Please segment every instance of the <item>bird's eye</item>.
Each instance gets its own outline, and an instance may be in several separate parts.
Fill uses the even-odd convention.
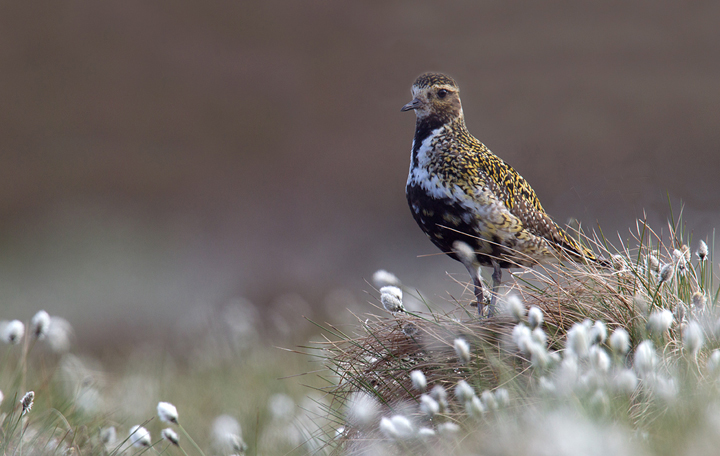
[[[441,89],[437,91],[437,96],[442,99],[443,98],[448,94],[448,91],[445,89]]]

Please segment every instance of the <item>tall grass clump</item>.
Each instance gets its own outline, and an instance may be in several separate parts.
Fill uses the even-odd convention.
[[[392,292],[393,305],[388,307],[385,289],[377,313],[357,317],[358,323],[349,329],[324,324],[326,339],[310,346],[331,372],[323,392],[329,399],[326,409],[328,425],[313,436],[327,453],[342,454],[582,454],[711,454],[720,442],[720,319],[716,306],[719,289],[714,280],[712,250],[705,240],[693,241],[679,219],[666,232],[656,231],[640,220],[627,238],[615,246],[601,236],[592,241],[581,235],[583,241],[596,247],[611,266],[559,263],[520,269],[506,285],[507,291],[498,299],[505,310],[492,318],[478,319],[474,310],[460,303],[452,310],[439,312],[426,302],[427,312],[407,312],[401,302],[403,294],[421,299],[413,289]],[[401,288],[399,280],[389,280],[383,270],[384,287]]]

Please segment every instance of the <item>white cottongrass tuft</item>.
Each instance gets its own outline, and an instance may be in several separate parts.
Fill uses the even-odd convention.
[[[595,322],[590,330],[590,338],[591,344],[600,344],[604,343],[607,337],[607,329],[605,324],[601,321],[595,321]]]
[[[706,298],[704,294],[700,291],[696,291],[692,296],[692,304],[696,311],[702,311],[705,307],[706,302]]]
[[[520,298],[516,295],[510,295],[507,299],[507,304],[508,310],[511,316],[516,323],[520,322],[524,318],[525,314],[525,307]]]
[[[385,286],[392,286],[399,287],[401,286],[401,282],[396,275],[383,269],[380,269],[375,272],[372,277],[373,284],[379,289]]]
[[[45,341],[50,347],[53,352],[58,353],[66,353],[70,348],[73,331],[72,327],[68,321],[60,317],[52,316],[50,320],[50,324],[47,331]]]
[[[17,320],[13,320],[8,322],[2,322],[2,326],[0,330],[0,336],[5,343],[12,344],[18,344],[21,340],[24,334],[25,330],[25,326],[21,321]]]
[[[45,310],[41,310],[32,317],[30,324],[30,332],[35,339],[40,340],[44,339],[47,334],[51,319],[49,314]]]
[[[623,328],[618,328],[614,330],[609,339],[609,344],[614,353],[618,355],[623,355],[629,351],[630,345],[630,338],[628,332]]]
[[[131,427],[129,433],[129,438],[128,440],[132,446],[139,448],[143,448],[151,446],[151,435],[147,429],[138,425],[134,425],[136,426]]]
[[[242,438],[242,434],[240,425],[236,419],[229,415],[219,415],[214,421],[212,427],[212,440],[217,449],[226,454],[236,453],[245,451],[248,448]]]
[[[1,390],[0,393],[0,405],[1,405],[4,399],[4,396]]]
[[[100,433],[100,439],[104,445],[112,445],[116,441],[117,437],[117,432],[115,426],[108,426],[110,427],[103,428]]]
[[[498,405],[497,400],[494,394],[488,390],[484,390],[481,395],[480,398],[485,408],[489,411],[495,411],[498,409]]]
[[[673,265],[670,263],[663,265],[661,269],[660,268],[659,277],[660,281],[658,282],[661,284],[669,280],[672,274],[673,270]]]
[[[400,312],[405,310],[402,302],[403,298],[403,294],[401,289],[395,286],[388,285],[380,288],[380,295],[381,302],[383,306],[387,311],[395,313],[396,312]]]
[[[455,388],[455,396],[460,403],[464,403],[472,399],[473,396],[475,396],[475,392],[471,386],[464,380],[460,380],[457,384]]]
[[[531,306],[528,312],[528,323],[532,329],[539,328],[542,324],[544,319],[542,310],[536,306]]]
[[[179,439],[177,434],[173,429],[169,428],[166,428],[161,431],[161,437],[176,446],[179,446]]]
[[[504,388],[497,388],[494,394],[497,402],[500,407],[505,407],[509,406],[510,402],[510,398],[508,390]]]
[[[708,360],[706,366],[707,369],[710,374],[715,374],[720,373],[720,349],[713,350],[713,351]]]
[[[618,391],[626,395],[631,395],[637,387],[638,381],[637,375],[633,371],[629,369],[622,369],[617,373],[612,382],[613,387]]]
[[[645,340],[640,343],[636,349],[634,356],[633,368],[640,377],[644,377],[653,373],[658,361],[657,356],[652,341],[648,340]]]
[[[473,395],[471,399],[465,402],[465,408],[468,414],[472,417],[476,419],[481,419],[486,411],[485,407],[482,402],[477,396]]]
[[[435,414],[440,413],[440,406],[438,402],[430,396],[426,394],[422,394],[420,397],[420,411],[425,414],[429,418],[433,418]]]
[[[473,249],[467,243],[460,241],[455,241],[452,246],[454,252],[460,260],[465,266],[472,265],[477,261],[476,255]]]
[[[686,325],[682,334],[683,342],[683,346],[686,352],[693,356],[696,356],[698,352],[702,347],[704,343],[704,336],[703,331],[699,323],[693,320]]]
[[[707,258],[708,254],[708,247],[706,243],[702,240],[699,241],[698,249],[696,253],[701,262],[703,261]]]
[[[662,335],[664,332],[668,331],[672,324],[674,319],[673,314],[670,310],[666,309],[661,310],[652,312],[648,318],[647,325],[647,329],[654,334],[658,335]]]
[[[518,348],[522,353],[527,354],[530,352],[530,345],[532,342],[532,334],[529,328],[523,324],[519,322],[513,329],[512,333],[512,337],[514,342]]]
[[[604,374],[608,372],[611,364],[610,359],[605,350],[599,346],[595,345],[590,348],[589,354],[591,365],[596,371]]]
[[[584,324],[579,323],[575,323],[567,333],[567,340],[566,349],[579,358],[584,358],[587,356],[589,347],[589,338],[587,328]]]
[[[423,440],[426,440],[435,436],[436,434],[435,430],[431,428],[425,427],[421,427],[423,428],[418,429],[417,434],[418,437]]]
[[[396,415],[390,418],[382,417],[379,427],[382,433],[388,438],[396,440],[405,440],[413,437],[414,433],[414,429],[411,422],[404,416],[400,415]]]
[[[176,408],[173,404],[166,402],[159,402],[157,406],[157,414],[161,421],[174,424],[178,424],[178,413]]]
[[[540,327],[536,327],[536,328],[532,330],[531,335],[532,341],[541,346],[544,348],[547,344],[547,336],[545,332]]]
[[[470,362],[470,348],[468,344],[465,340],[461,338],[454,339],[454,347],[456,354],[460,361],[460,362],[464,364]]]
[[[410,377],[412,382],[413,388],[421,392],[425,392],[427,385],[427,381],[426,377],[422,371],[418,370],[414,370],[410,372]]]
[[[439,433],[444,436],[451,436],[456,434],[460,431],[460,427],[458,424],[451,422],[445,422],[440,424],[437,428]]]
[[[347,413],[347,420],[352,424],[362,426],[366,426],[375,421],[380,409],[380,405],[374,397],[364,392],[355,392],[350,396],[349,407]]]
[[[20,403],[22,407],[22,411],[21,413],[23,416],[29,412],[30,412],[33,406],[34,402],[34,391],[29,391],[21,398]]]
[[[447,393],[445,389],[440,385],[435,385],[432,389],[429,394],[434,399],[438,402],[442,411],[447,410],[448,406],[447,397]]]
[[[296,406],[295,401],[289,395],[282,393],[274,393],[268,400],[268,409],[274,421],[275,420],[283,420],[287,421],[294,417],[294,414]]]

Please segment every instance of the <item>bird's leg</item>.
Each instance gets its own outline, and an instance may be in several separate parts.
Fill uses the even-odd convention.
[[[490,317],[494,315],[496,310],[495,303],[496,305],[497,296],[502,276],[502,269],[497,261],[493,260],[492,263],[494,271],[492,275],[493,283],[492,293],[490,302],[489,306],[488,315]]]
[[[476,299],[478,308],[479,316],[482,317],[484,312],[485,304],[485,296],[484,289],[481,278],[481,269],[479,264],[471,269],[468,268],[474,283],[474,292]]]

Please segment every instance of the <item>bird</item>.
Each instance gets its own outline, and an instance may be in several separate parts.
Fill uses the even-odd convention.
[[[417,116],[406,189],[406,196],[413,217],[423,231],[440,250],[463,264],[471,275],[480,316],[493,316],[496,312],[495,303],[502,276],[502,269],[556,262],[561,258],[568,258],[573,261],[606,265],[606,261],[596,256],[593,251],[578,242],[548,216],[531,186],[515,169],[494,154],[467,130],[457,83],[449,76],[439,73],[426,73],[419,76],[412,85],[412,100],[401,108],[402,112],[413,110]],[[481,266],[493,267],[493,288],[488,304],[480,275]]]

